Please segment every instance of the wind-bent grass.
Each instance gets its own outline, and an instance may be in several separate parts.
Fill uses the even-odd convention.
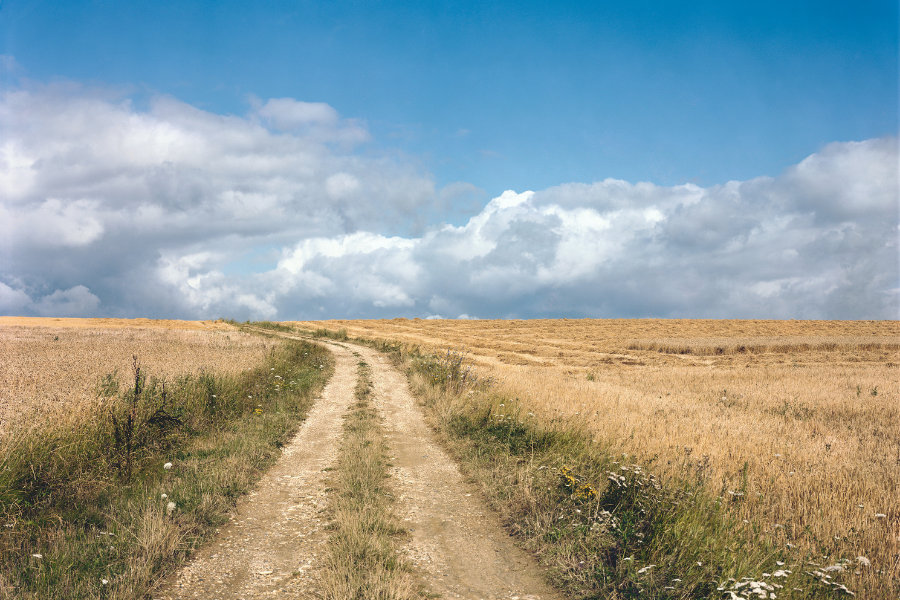
[[[895,597],[899,587],[888,571],[876,568],[868,558],[830,546],[814,549],[798,548],[783,526],[768,524],[743,508],[751,489],[747,481],[723,492],[710,477],[709,459],[694,460],[686,451],[677,463],[622,453],[616,438],[598,439],[588,424],[569,417],[542,418],[500,386],[484,386],[451,355],[418,356],[414,353],[404,355],[412,385],[436,429],[511,528],[551,571],[552,582],[575,598],[832,598],[858,593],[860,597]],[[460,385],[463,374],[469,385]]]
[[[103,401],[94,411],[64,420],[37,423],[8,430],[0,444],[0,597],[29,599],[140,598],[149,593],[160,579],[226,520],[228,511],[278,456],[278,450],[298,426],[330,372],[331,359],[327,351],[313,344],[279,342],[261,366],[239,374],[186,376],[169,381],[151,379],[135,368],[133,383],[123,391],[113,375],[102,383]]]
[[[818,562],[847,558],[858,562],[839,576],[862,597],[896,597],[900,579],[900,399],[896,380],[900,331],[899,321],[579,320],[487,321],[398,320],[297,323],[298,327],[345,327],[351,335],[400,342],[426,353],[443,348],[466,348],[481,372],[496,378],[495,396],[520,400],[522,413],[534,413],[534,421],[564,428],[574,423],[594,439],[637,464],[651,464],[659,479],[676,482],[686,469],[703,473],[707,493],[727,501],[727,512],[739,522]]]
[[[377,416],[370,399],[371,391],[370,371],[368,365],[360,360],[355,404],[347,415],[331,509],[334,532],[329,540],[323,583],[326,598],[333,600],[379,600],[416,598],[415,585],[409,570],[397,554],[398,540],[405,531],[390,510],[389,492],[386,484],[388,464],[386,450]]]

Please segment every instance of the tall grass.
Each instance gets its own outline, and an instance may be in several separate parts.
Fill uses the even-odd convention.
[[[117,374],[110,374],[98,385],[102,402],[46,422],[21,418],[0,441],[0,597],[45,599],[80,598],[139,598],[148,593],[163,574],[172,569],[225,520],[227,512],[278,455],[278,450],[297,427],[329,373],[331,361],[327,351],[308,343],[277,344],[260,366],[240,374],[217,376],[207,373],[187,375],[168,381],[146,374],[135,357],[133,371],[124,387]]]
[[[434,425],[513,530],[550,570],[554,583],[575,598],[832,598],[857,592],[862,597],[895,597],[899,588],[889,571],[852,552],[852,546],[796,547],[785,528],[758,518],[747,519],[742,507],[752,494],[745,469],[743,482],[725,491],[712,477],[709,457],[695,457],[688,447],[678,456],[643,456],[622,452],[619,439],[601,437],[576,416],[547,417],[529,411],[529,404],[468,374],[468,385],[460,385],[459,357],[435,356],[406,357],[413,388],[425,407]]]

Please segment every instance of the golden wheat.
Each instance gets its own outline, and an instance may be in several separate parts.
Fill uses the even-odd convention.
[[[192,327],[186,322],[169,322],[134,325],[132,320],[88,319],[38,319],[0,318],[0,431],[11,420],[21,416],[65,412],[72,413],[96,399],[98,383],[104,375],[118,371],[124,384],[129,378],[132,355],[137,355],[145,370],[157,376],[170,378],[203,370],[218,374],[235,373],[258,365],[273,343],[219,324],[214,328]]]
[[[544,419],[576,420],[638,461],[651,461],[657,473],[683,476],[687,472],[701,476],[742,520],[806,552],[869,558],[878,568],[894,577],[900,576],[900,402],[898,396],[900,322],[611,320],[503,321],[344,321],[295,323],[302,328],[345,328],[351,335],[400,341],[428,348],[464,347],[482,368],[498,378],[501,391],[522,401],[522,409]]]

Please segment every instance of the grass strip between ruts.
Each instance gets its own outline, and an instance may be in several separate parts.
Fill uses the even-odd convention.
[[[407,534],[391,510],[391,496],[387,486],[388,469],[389,465],[379,419],[371,398],[372,387],[369,366],[360,359],[354,403],[345,417],[344,430],[330,508],[333,532],[329,539],[322,582],[326,599],[332,600],[406,599],[418,597],[415,582],[408,566],[398,555],[399,540]]]

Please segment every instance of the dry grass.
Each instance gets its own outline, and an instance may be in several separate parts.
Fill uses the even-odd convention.
[[[371,373],[367,364],[360,359],[355,395],[357,402],[346,415],[334,497],[330,509],[333,520],[331,527],[334,531],[329,540],[323,577],[324,597],[329,600],[365,599],[378,600],[406,600],[418,597],[409,567],[398,557],[398,540],[405,531],[392,511],[389,502],[386,447],[377,414],[371,403]]]
[[[900,322],[592,320],[528,321],[447,321],[393,320],[297,323],[298,327],[346,329],[350,335],[400,341],[429,348],[465,347],[482,369],[499,378],[501,392],[521,399],[523,409],[546,421],[573,419],[587,425],[597,438],[610,442],[640,463],[656,458],[651,468],[663,476],[690,468],[730,504],[733,513],[761,532],[796,546],[802,554],[869,558],[874,568],[859,573],[863,580],[880,570],[894,578],[900,577],[900,399],[898,393]],[[858,589],[878,589],[860,580]]]
[[[171,380],[178,375],[195,374],[202,370],[217,374],[233,374],[257,366],[273,343],[256,336],[242,333],[225,323],[180,322],[166,321],[95,319],[32,319],[2,317],[0,324],[0,430],[12,419],[24,414],[66,412],[91,403],[97,398],[97,386],[102,376],[117,371],[126,380],[130,371],[132,355],[137,355],[146,371]]]

